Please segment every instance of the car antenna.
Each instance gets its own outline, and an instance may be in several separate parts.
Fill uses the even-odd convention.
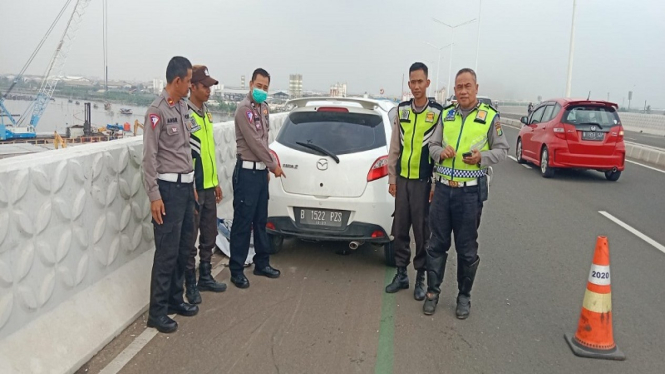
[[[588,94],[587,101],[591,98],[590,97],[591,92],[590,90]]]

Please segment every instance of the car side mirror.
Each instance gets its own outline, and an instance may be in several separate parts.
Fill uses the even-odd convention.
[[[523,116],[520,118],[520,122],[525,125],[529,124],[528,123],[528,118],[527,116]]]

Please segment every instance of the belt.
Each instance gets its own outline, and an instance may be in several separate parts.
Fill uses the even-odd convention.
[[[436,176],[436,180],[445,185],[453,188],[466,187],[476,186],[478,185],[478,181],[477,179],[470,181],[463,182],[451,181],[446,179],[441,176]]]
[[[256,170],[264,170],[268,167],[263,162],[245,161],[241,161],[241,166],[243,169]]]
[[[192,183],[194,180],[194,172],[184,174],[174,173],[161,173],[157,176],[159,180],[176,183]]]

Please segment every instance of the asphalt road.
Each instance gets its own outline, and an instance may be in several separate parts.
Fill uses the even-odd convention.
[[[625,130],[624,131],[624,139],[631,142],[659,148],[665,150],[665,136],[661,136]],[[502,113],[501,116],[507,118],[519,120],[522,116],[518,114]]]
[[[663,346],[665,342],[665,253],[599,213],[605,211],[662,245],[665,244],[663,173],[629,163],[619,182],[608,182],[600,172],[559,171],[553,179],[542,179],[537,168],[528,169],[510,159],[497,166],[479,235],[481,263],[474,292],[471,318],[462,322],[455,318],[455,255],[450,256],[437,314],[428,318],[421,313],[422,304],[413,300],[412,289],[388,296],[382,290],[395,271],[384,267],[382,250],[367,244],[347,257],[335,254],[342,244],[319,244],[288,240],[283,250],[271,260],[284,274],[277,280],[256,277],[247,271],[252,287],[243,291],[231,286],[225,294],[204,294],[201,314],[192,318],[178,317],[180,331],[170,335],[158,334],[128,362],[121,373],[546,373],[665,373]],[[624,362],[585,359],[574,356],[562,336],[576,329],[596,239],[601,234],[609,237],[611,257],[614,339],[627,358]],[[96,373],[112,355],[105,351],[83,368]],[[117,351],[134,339],[127,332],[110,345]],[[141,318],[130,330],[134,336],[145,328]],[[505,126],[512,145],[518,130]],[[228,282],[229,274],[226,268],[217,278]]]

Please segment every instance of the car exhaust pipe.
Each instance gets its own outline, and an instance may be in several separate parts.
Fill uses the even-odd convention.
[[[612,172],[615,173],[619,170],[618,169],[617,167],[613,167]]]
[[[356,250],[359,247],[364,244],[363,242],[355,241],[351,241],[349,244],[349,248],[352,250]]]

